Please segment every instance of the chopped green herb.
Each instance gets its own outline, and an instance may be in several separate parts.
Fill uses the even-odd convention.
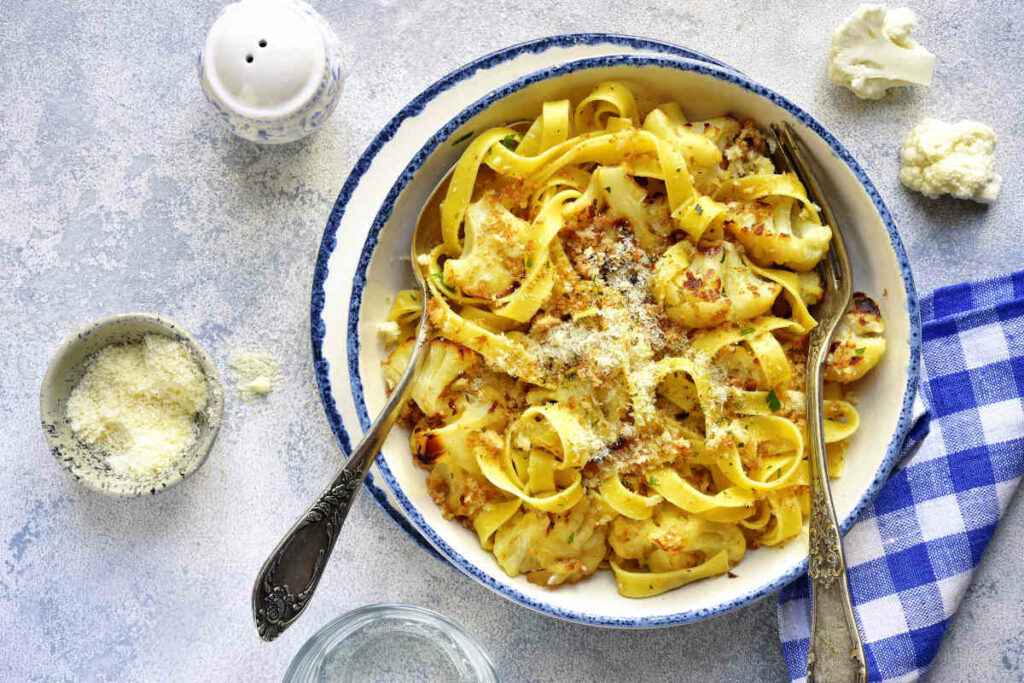
[[[652,476],[648,478],[648,484],[651,486],[656,486],[657,484],[657,478]]]
[[[533,263],[533,262],[532,258],[527,257],[529,258],[524,259],[525,268],[528,270],[532,267]]]
[[[449,285],[445,282],[443,272],[441,271],[435,271],[431,276],[438,284],[442,288],[451,293],[455,290]]]
[[[574,541],[575,535],[575,531],[568,536],[567,542],[571,545]]]
[[[857,356],[863,356],[866,351],[866,347],[860,347],[855,349],[854,354]]]
[[[772,412],[776,412],[781,409],[781,402],[776,394],[774,389],[769,391],[766,400],[768,406]]]
[[[741,329],[740,332],[741,335],[746,336],[752,334],[755,330],[755,328],[753,327],[748,326]]]
[[[451,145],[454,146],[458,145],[472,137],[474,131],[470,131],[456,139],[451,142]]]
[[[700,204],[696,204],[694,207],[694,212],[698,215],[702,215],[704,211],[702,206]]]
[[[501,139],[501,144],[513,152],[518,146],[519,142],[519,138],[514,135],[509,135]]]

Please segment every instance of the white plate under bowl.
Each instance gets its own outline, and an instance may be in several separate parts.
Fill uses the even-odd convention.
[[[870,181],[842,145],[817,122],[786,99],[723,67],[681,58],[632,54],[588,57],[515,75],[491,85],[489,93],[466,105],[437,132],[423,131],[443,119],[430,117],[408,133],[421,144],[383,198],[371,206],[380,207],[363,232],[349,233],[345,209],[361,206],[343,191],[327,228],[313,291],[313,335],[318,378],[328,414],[344,445],[344,428],[364,428],[386,401],[380,365],[385,353],[376,336],[376,326],[384,320],[394,292],[408,283],[407,243],[420,205],[463,147],[451,143],[469,132],[537,114],[540,102],[555,97],[578,97],[602,80],[619,79],[681,103],[693,118],[728,112],[761,122],[787,121],[793,124],[819,164],[823,184],[843,225],[854,264],[856,287],[874,295],[887,321],[889,349],[881,365],[860,388],[861,428],[851,443],[846,474],[833,487],[836,507],[845,529],[881,486],[896,459],[907,430],[917,381],[919,350],[917,302],[909,267],[892,218]],[[586,581],[554,591],[506,576],[469,530],[445,519],[427,494],[424,472],[411,462],[406,431],[395,430],[377,463],[374,482],[389,489],[384,503],[401,511],[401,521],[425,538],[459,569],[516,603],[555,617],[589,624],[618,627],[651,627],[690,622],[737,607],[778,589],[801,574],[806,568],[806,534],[782,548],[752,550],[734,572],[737,578],[717,577],[642,601],[619,596],[610,572],[601,572]],[[339,233],[352,244],[363,240],[363,251],[333,249]],[[361,160],[353,175],[370,174]],[[339,404],[345,427],[336,421]]]

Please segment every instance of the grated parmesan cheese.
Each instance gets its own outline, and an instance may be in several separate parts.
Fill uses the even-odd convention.
[[[184,344],[160,335],[147,335],[140,342],[104,348],[89,360],[86,371],[71,393],[67,407],[67,416],[73,432],[82,442],[99,447],[108,454],[107,462],[115,471],[138,478],[154,476],[175,463],[192,445],[195,439],[195,416],[206,408],[208,397],[205,375]]]
[[[237,352],[230,358],[229,365],[233,372],[237,390],[239,394],[244,400],[249,401],[264,397],[273,391],[280,374],[279,366],[275,358],[269,354],[262,352]]]

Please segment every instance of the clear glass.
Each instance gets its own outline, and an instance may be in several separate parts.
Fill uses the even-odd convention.
[[[479,644],[454,622],[435,612],[411,605],[379,604],[356,609],[330,622],[303,645],[291,663],[284,677],[285,683],[353,683],[384,682],[391,683],[441,681],[468,683],[496,683],[498,679],[492,662]]]

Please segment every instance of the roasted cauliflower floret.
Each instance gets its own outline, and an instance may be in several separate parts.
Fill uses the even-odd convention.
[[[550,523],[548,515],[537,511],[519,511],[496,532],[493,550],[494,555],[502,569],[511,577],[541,569],[535,550],[538,545],[542,543]]]
[[[450,259],[444,263],[443,286],[454,287],[471,296],[494,300],[511,292],[515,285],[525,276],[525,241],[529,232],[529,224],[513,214],[501,204],[493,193],[488,193],[468,207],[465,218],[465,236],[462,253],[458,258]]]
[[[540,567],[526,575],[529,581],[539,585],[552,587],[568,583],[574,583],[592,574],[598,569],[606,554],[607,525],[601,523],[601,505],[585,498],[568,512],[551,516],[552,522],[545,539],[535,550],[535,556]]]
[[[722,151],[732,144],[740,132],[741,124],[736,118],[729,116],[721,116],[692,122],[689,126],[710,140]]]
[[[728,220],[725,224],[726,228],[746,249],[754,261],[761,265],[782,265],[797,271],[809,271],[818,263],[828,250],[831,237],[831,229],[817,221],[801,203],[789,197],[777,197],[770,201],[763,201],[754,206],[744,205],[734,205],[736,220]]]
[[[657,302],[665,307],[668,317],[690,328],[711,327],[727,321],[742,321],[762,315],[769,311],[781,288],[778,284],[757,276],[745,264],[731,243],[723,243],[720,247],[698,248],[684,240],[672,246],[657,262],[652,283],[652,292]]]
[[[749,120],[743,122],[742,129],[737,132],[731,145],[725,148],[724,153],[728,175],[735,178],[753,175],[774,173],[775,169],[771,160],[767,157],[768,147],[763,135],[754,122]]]
[[[816,304],[820,301],[824,294],[823,288],[820,275],[815,269],[811,271],[797,273],[799,284],[800,297],[806,305],[810,306]]]
[[[724,550],[728,553],[730,565],[741,561],[746,549],[746,539],[735,525],[711,522],[669,506],[661,506],[651,519],[640,521],[619,517],[613,522],[608,542],[619,558],[636,561],[639,566],[646,567],[655,572],[663,572],[695,566]]]
[[[458,344],[445,340],[434,340],[429,343],[424,362],[412,391],[412,399],[426,415],[450,414],[451,410],[444,397],[445,390],[459,376],[477,366],[480,360],[476,353]],[[404,345],[395,350],[405,349]],[[408,362],[407,355],[404,363]]]
[[[853,297],[850,308],[844,316],[835,333],[825,365],[825,380],[847,384],[860,379],[880,361],[886,349],[886,342],[884,337],[885,325],[876,302],[862,292],[856,292]]]
[[[744,536],[735,525],[718,523],[705,520],[677,509],[665,506],[656,517],[659,529],[650,537],[655,547],[648,557],[647,562],[650,569],[655,572],[670,571],[689,566],[689,562],[684,558],[697,547],[703,555],[699,562],[707,560],[724,550],[728,554],[730,565],[738,563],[745,554],[746,544]]]
[[[491,401],[474,398],[468,400],[455,419],[438,428],[430,428],[423,422],[413,430],[410,439],[411,450],[416,461],[425,466],[431,465],[446,454],[466,470],[480,473],[473,452],[474,441],[484,429],[503,429],[507,419],[506,411]]]
[[[500,500],[503,494],[496,488],[480,473],[467,470],[448,455],[442,455],[433,466],[427,478],[427,488],[432,499],[441,509],[446,518],[470,519],[481,511],[488,502]]]
[[[415,343],[415,339],[410,339],[395,347],[389,354],[382,364],[385,386],[388,392],[392,392],[397,385],[409,362]]]

